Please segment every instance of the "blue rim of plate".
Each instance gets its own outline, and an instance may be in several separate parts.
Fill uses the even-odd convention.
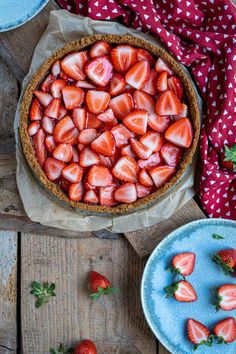
[[[192,227],[206,224],[219,225],[224,226],[222,225],[232,226],[236,227],[236,221],[225,219],[211,218],[213,219],[202,219],[191,222],[180,227],[176,229],[166,236],[157,246],[153,251],[150,256],[145,266],[142,277],[141,286],[141,302],[144,315],[147,322],[150,328],[155,336],[161,343],[164,347],[172,353],[175,351],[175,348],[163,334],[158,328],[157,324],[152,321],[152,317],[150,314],[147,303],[145,299],[145,283],[147,280],[147,274],[153,260],[158,252],[159,251],[164,248],[167,243],[174,239],[178,239],[179,235],[192,226]]]
[[[16,28],[24,24],[34,18],[46,5],[49,1],[50,0],[41,0],[39,4],[32,9],[29,13],[18,20],[19,21],[14,21],[6,25],[3,26],[2,27],[0,23],[0,32],[4,32],[15,29]]]

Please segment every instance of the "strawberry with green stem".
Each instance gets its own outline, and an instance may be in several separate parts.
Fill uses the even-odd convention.
[[[96,271],[91,271],[89,275],[89,286],[92,293],[90,296],[93,300],[95,300],[99,299],[101,295],[107,295],[112,293],[116,293],[118,290],[117,288],[113,287],[112,286],[110,281],[104,276],[99,273],[95,272]]]
[[[221,163],[223,166],[224,167],[230,170],[236,170],[236,144],[233,144],[231,147],[225,146],[225,150],[221,155]]]
[[[213,329],[215,336],[218,340],[217,344],[221,344],[224,343],[226,344],[234,342],[236,339],[236,322],[234,318],[233,317],[229,317],[229,318],[224,319],[217,323]]]
[[[233,274],[236,268],[236,249],[224,249],[226,250],[221,250],[214,255],[213,255],[212,259],[219,265],[220,265],[225,275]]]
[[[210,333],[209,329],[201,323],[191,318],[189,318],[187,322],[187,330],[188,338],[194,345],[194,350],[196,350],[197,349],[199,345],[205,345],[211,348],[212,344],[213,337]]]
[[[217,299],[217,301],[215,306],[217,311],[218,311],[221,309],[225,311],[229,311],[234,310],[236,309],[236,284],[225,284],[216,289],[215,288]]]
[[[184,277],[185,279],[185,276],[191,275],[194,269],[196,256],[195,253],[191,252],[186,252],[178,254],[172,258],[172,265],[166,270],[176,273]]]
[[[166,293],[166,297],[169,298],[173,296],[177,301],[182,302],[195,302],[197,299],[197,295],[194,289],[191,284],[187,281],[186,280],[182,280],[182,281],[175,282],[170,285],[165,287],[164,289]]]

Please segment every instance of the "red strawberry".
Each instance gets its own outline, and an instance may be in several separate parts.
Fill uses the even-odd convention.
[[[196,256],[195,253],[191,252],[186,252],[178,254],[172,258],[172,266],[168,269],[175,272],[185,277],[186,276],[191,275],[194,269]]]
[[[69,199],[73,201],[78,202],[82,200],[83,199],[84,191],[83,183],[81,182],[79,183],[72,183],[69,187],[68,191]]]
[[[110,156],[114,155],[116,147],[115,146],[115,140],[111,132],[109,131],[105,131],[105,132],[101,134],[98,138],[93,141],[91,145],[92,149],[96,151],[98,153],[102,154],[106,156]]]
[[[124,125],[129,129],[135,133],[141,135],[145,134],[147,129],[148,114],[147,111],[143,110],[138,110],[136,109],[129,113],[123,120]]]
[[[192,125],[189,119],[187,118],[182,118],[175,122],[169,126],[165,133],[165,139],[169,141],[176,145],[181,147],[188,148],[191,146],[193,137],[193,132]]]
[[[55,61],[51,68],[52,75],[55,77],[59,75],[60,74],[61,68],[60,60],[56,60],[58,61]]]
[[[112,168],[113,165],[110,157],[105,156],[101,154],[99,154],[100,161],[100,165],[105,166],[103,167],[108,167],[109,169]]]
[[[66,74],[62,69],[60,73],[60,78],[67,82],[67,83],[71,83],[74,82],[74,79]]]
[[[60,110],[60,114],[58,119],[60,120],[65,117],[68,113],[68,112],[65,107],[65,106],[61,104]]]
[[[156,61],[155,68],[156,72],[160,73],[164,71],[165,71],[169,74],[170,74],[171,76],[172,72],[165,62],[160,58],[158,58],[157,63]]]
[[[112,109],[108,108],[110,109],[108,109],[102,113],[101,113],[96,117],[99,119],[103,122],[107,123],[108,122],[113,122],[115,119],[114,113],[113,113]]]
[[[75,349],[74,354],[97,354],[97,350],[95,344],[90,340],[84,340],[80,342],[81,343],[77,345]]]
[[[177,301],[182,302],[194,302],[197,300],[197,296],[195,291],[191,284],[187,281],[186,280],[182,280],[182,281],[175,282],[168,286],[164,288],[166,295],[167,298],[174,296]]]
[[[114,73],[110,82],[108,92],[109,92],[111,96],[115,96],[120,94],[124,92],[126,86],[126,82],[123,76],[117,73]]]
[[[173,91],[180,101],[182,100],[183,96],[183,88],[181,82],[181,81],[178,77],[172,76],[168,78],[168,88]]]
[[[221,307],[222,310],[228,311],[236,309],[236,284],[225,284],[218,288],[216,292],[217,294],[217,299],[216,308],[218,311]]]
[[[137,140],[133,138],[131,138],[130,141],[132,148],[135,153],[139,158],[144,159],[148,159],[151,155],[153,151],[145,145],[140,142]]]
[[[95,272],[96,271],[91,271],[89,275],[89,285],[90,289],[92,292],[93,293],[89,295],[91,296],[93,300],[97,300],[101,295],[107,295],[112,293],[117,292],[118,289],[112,287],[111,282],[104,276],[99,273]]]
[[[45,115],[52,118],[58,119],[60,114],[60,112],[61,100],[57,98],[53,98],[50,102],[48,106],[46,108],[44,112]]]
[[[62,89],[67,86],[67,85],[66,81],[65,81],[61,79],[58,79],[54,81],[51,85],[50,89],[51,93],[54,98],[61,98],[62,94]]]
[[[121,147],[120,151],[122,156],[129,156],[133,158],[137,157],[136,156],[134,153],[134,151],[133,151],[131,146],[130,145],[126,145],[126,146]]]
[[[95,190],[91,189],[85,192],[84,199],[84,203],[91,204],[98,204],[99,200],[98,196]]]
[[[128,130],[124,125],[120,124],[113,128],[112,128],[111,132],[113,135],[115,139],[116,145],[119,148],[124,145],[128,144],[130,138],[133,137],[133,133]]]
[[[236,337],[236,322],[234,318],[232,316],[221,321],[216,324],[213,330],[218,340],[217,344],[226,343],[231,343],[235,341]]]
[[[102,125],[102,121],[96,117],[97,116],[91,113],[87,112],[86,123],[86,128],[89,129],[100,129],[100,128]]]
[[[74,162],[70,164],[63,168],[62,173],[62,177],[69,181],[69,182],[73,183],[77,183],[81,181],[83,174],[83,168],[82,168],[78,165],[79,164]]]
[[[147,93],[140,90],[135,90],[134,94],[135,108],[139,109],[143,109],[147,111],[149,114],[155,112],[155,103],[152,97],[148,94]]]
[[[72,86],[67,86],[62,89],[62,92],[63,98],[65,105],[65,107],[68,109],[73,109],[78,107],[83,103],[84,99],[84,93],[82,89],[78,87]]]
[[[236,249],[226,249],[218,252],[213,256],[213,260],[222,267],[223,270],[226,275],[227,275],[234,272],[234,268],[236,268]]]
[[[210,332],[208,328],[201,323],[191,318],[187,320],[187,328],[188,338],[194,345],[194,351],[200,345],[204,345],[211,346],[212,344],[212,337],[210,336]]]
[[[167,90],[167,72],[163,71],[158,77],[157,82],[157,88],[159,92],[162,92]]]
[[[140,138],[140,142],[146,146],[153,151],[156,152],[160,150],[164,142],[164,140],[162,136],[157,132],[153,131],[149,131]]]
[[[82,151],[84,149],[84,145],[79,143],[77,146],[78,150],[78,151]]]
[[[29,113],[29,117],[31,121],[35,121],[43,119],[42,118],[42,112],[41,107],[39,103],[36,99],[33,99],[33,100],[30,107]]]
[[[167,90],[161,94],[157,101],[156,106],[156,112],[157,114],[162,116],[169,115],[177,115],[180,113],[181,107],[180,102],[176,95],[175,95],[173,91],[169,90]]]
[[[50,118],[46,116],[44,116],[42,120],[42,127],[46,133],[47,132],[48,134],[52,134],[54,129],[55,124],[53,119]]]
[[[45,146],[48,152],[50,152],[52,154],[56,147],[56,144],[53,136],[52,135],[48,135],[45,139]]]
[[[126,81],[128,84],[136,89],[142,89],[147,83],[150,77],[150,67],[149,62],[145,61],[147,60],[143,60],[132,66],[126,74],[125,77]]]
[[[101,187],[99,190],[99,196],[100,204],[104,206],[111,207],[116,205],[117,203],[115,199],[114,198],[114,191],[116,188],[117,187],[116,184],[113,184],[113,185],[106,187]]]
[[[76,87],[88,89],[94,89],[97,87],[95,86],[89,82],[87,81],[82,80],[78,80],[76,84]]]
[[[120,180],[127,182],[137,182],[138,165],[134,159],[128,156],[123,156],[125,157],[121,157],[116,163],[112,171],[115,177]]]
[[[150,176],[146,170],[142,169],[139,172],[138,177],[139,183],[144,186],[149,187],[153,187],[154,184]]]
[[[150,73],[150,77],[145,86],[144,86],[142,90],[151,95],[156,95],[157,93],[157,80],[158,74],[155,70],[151,70]]]
[[[83,131],[81,130],[85,129],[86,121],[86,112],[85,108],[75,108],[73,111],[72,115],[72,119],[74,124],[79,131]]]
[[[80,160],[79,162],[81,167],[87,167],[98,164],[100,161],[98,154],[93,151],[89,148],[85,148],[81,151],[80,156]]]
[[[70,183],[65,179],[61,177],[60,178],[57,183],[57,184],[64,192],[68,192],[70,185]]]
[[[53,157],[58,160],[65,162],[69,162],[71,160],[72,156],[72,149],[71,145],[63,143],[57,146],[53,152]]]
[[[83,80],[85,77],[83,70],[86,62],[88,58],[87,53],[84,51],[80,51],[82,52],[77,52],[71,53],[64,57],[64,58],[61,62],[61,67],[64,72],[68,75],[75,80]]]
[[[72,146],[72,157],[71,161],[74,162],[79,162],[79,154],[76,148]]]
[[[166,164],[170,166],[177,167],[182,157],[183,153],[182,149],[178,147],[171,143],[165,143],[162,147],[160,153],[163,159],[166,163]]]
[[[109,104],[110,100],[110,96],[107,92],[103,91],[93,91],[89,90],[87,93],[86,98],[86,103],[90,112],[95,113],[93,114],[98,114],[102,112],[106,109]]]
[[[112,49],[111,53],[111,57],[112,63],[116,71],[120,73],[126,73],[129,68],[136,63],[137,59],[137,54],[136,49],[128,45],[120,45]]]
[[[45,135],[44,131],[40,128],[37,132],[33,137],[33,141],[35,153],[41,167],[43,167],[45,160],[47,156],[46,150],[44,145]]]
[[[96,58],[91,61],[86,65],[85,70],[86,73],[89,79],[93,81],[96,85],[101,86],[106,86],[110,80],[112,76],[113,67],[108,57],[104,56],[102,57]]]
[[[232,171],[235,169],[235,163],[231,161],[225,160],[226,156],[225,157],[225,152],[222,152],[220,155],[220,160],[222,167]]]
[[[179,115],[175,115],[173,118],[175,119],[173,120],[177,120],[181,118],[189,116],[188,115],[188,106],[185,104],[181,104],[181,108],[180,113]]]
[[[41,91],[36,90],[35,92],[34,90],[34,94],[39,102],[42,106],[47,107],[52,99],[52,96],[48,93]]]
[[[48,92],[51,84],[55,79],[55,78],[52,74],[48,74],[50,75],[47,75],[45,79],[43,81],[40,86],[40,89],[44,92]]]
[[[110,46],[107,42],[103,41],[99,41],[92,45],[92,46],[90,50],[90,57],[92,58],[101,57],[99,56],[109,55],[111,51],[111,47]]]
[[[145,160],[138,160],[138,166],[141,168],[146,169],[150,169],[150,168],[158,165],[159,163],[160,165],[161,160],[159,152],[155,152],[157,153],[152,154],[149,159]]]
[[[58,179],[61,175],[61,173],[64,167],[65,167],[65,163],[54,158],[48,157],[47,157],[44,164],[44,170],[47,177],[50,181],[54,181]]]
[[[129,93],[125,93],[111,99],[109,106],[113,111],[115,116],[119,119],[121,119],[127,115],[133,108],[133,101],[132,97]]]
[[[53,134],[55,141],[59,143],[64,143],[73,144],[77,142],[77,138],[79,133],[72,120],[69,116],[66,116],[58,122],[54,129]]]
[[[101,166],[97,166],[95,165],[91,167],[89,172],[88,175],[88,183],[95,187],[106,187],[112,184],[113,179],[112,175],[107,167]]]
[[[37,121],[33,121],[33,122],[29,124],[28,129],[28,134],[31,136],[35,135],[38,131],[40,127],[40,123]]]
[[[171,118],[168,116],[158,116],[157,114],[153,113],[154,114],[149,114],[148,119],[148,125],[154,130],[160,133],[162,133],[166,131],[166,130],[169,126],[171,122]]]
[[[157,188],[158,188],[161,186],[170,179],[170,178],[175,172],[176,171],[174,167],[168,166],[159,166],[152,168],[149,172]]]
[[[136,185],[137,194],[138,198],[142,198],[150,194],[151,192],[152,194],[153,189],[150,187],[144,186],[138,183]]]
[[[78,139],[79,143],[83,144],[84,145],[88,145],[93,141],[96,139],[97,135],[97,131],[94,129],[83,129],[79,134]]]
[[[126,203],[132,203],[136,201],[137,199],[137,192],[135,184],[131,183],[124,183],[115,190],[114,195],[115,200],[119,202]]]
[[[136,49],[137,55],[137,61],[146,60],[149,62],[151,66],[154,66],[155,64],[155,60],[153,56],[147,51],[143,49],[139,48]]]

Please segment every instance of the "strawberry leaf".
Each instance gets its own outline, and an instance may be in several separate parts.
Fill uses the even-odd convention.
[[[165,287],[164,289],[166,293],[166,298],[168,298],[172,297],[177,290],[178,288],[178,282],[175,282],[170,285]]]
[[[120,290],[118,288],[112,287],[108,287],[104,289],[100,287],[99,286],[97,293],[94,293],[90,294],[90,297],[94,300],[95,300],[99,299],[101,295],[108,295],[112,293],[116,293]]]
[[[230,149],[228,146],[223,147],[225,148],[225,153],[224,151],[225,156],[224,161],[229,161],[233,163],[234,169],[236,169],[236,144],[233,144]]]
[[[216,240],[220,239],[224,239],[224,237],[220,235],[216,234],[213,234],[212,237],[214,239],[218,239]]]
[[[229,266],[228,264],[230,260],[226,261],[228,262],[223,262],[221,258],[218,254],[214,254],[212,258],[216,263],[220,265],[225,275],[229,275],[229,274],[234,272],[234,269]]]
[[[60,353],[65,354],[70,353],[74,353],[74,348],[65,348],[63,344],[61,343],[60,343],[57,349],[51,348],[50,348],[49,352],[52,354],[58,354]]]
[[[172,266],[171,266],[167,268],[167,271],[170,271],[172,273],[176,273],[174,274],[181,275],[185,281],[185,278],[186,280],[185,276],[182,275],[181,270]]]
[[[47,303],[52,296],[56,296],[55,291],[55,284],[53,283],[50,284],[47,282],[40,284],[41,283],[34,281],[31,285],[32,291],[31,289],[31,294],[35,296],[36,297],[36,301],[35,305],[37,309],[38,308]]]

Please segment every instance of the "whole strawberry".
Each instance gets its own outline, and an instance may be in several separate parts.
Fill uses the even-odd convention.
[[[117,292],[119,290],[116,288],[112,287],[112,286],[109,280],[104,276],[99,273],[95,272],[96,271],[91,271],[89,275],[89,283],[90,289],[93,293],[89,295],[91,296],[93,300],[97,300],[101,295],[106,295]]]
[[[220,265],[223,271],[226,275],[234,273],[236,268],[236,249],[225,249],[227,250],[222,250],[213,256],[213,260],[218,264]]]
[[[74,354],[97,354],[97,350],[95,345],[92,341],[87,339],[80,342],[76,347],[74,351]]]

